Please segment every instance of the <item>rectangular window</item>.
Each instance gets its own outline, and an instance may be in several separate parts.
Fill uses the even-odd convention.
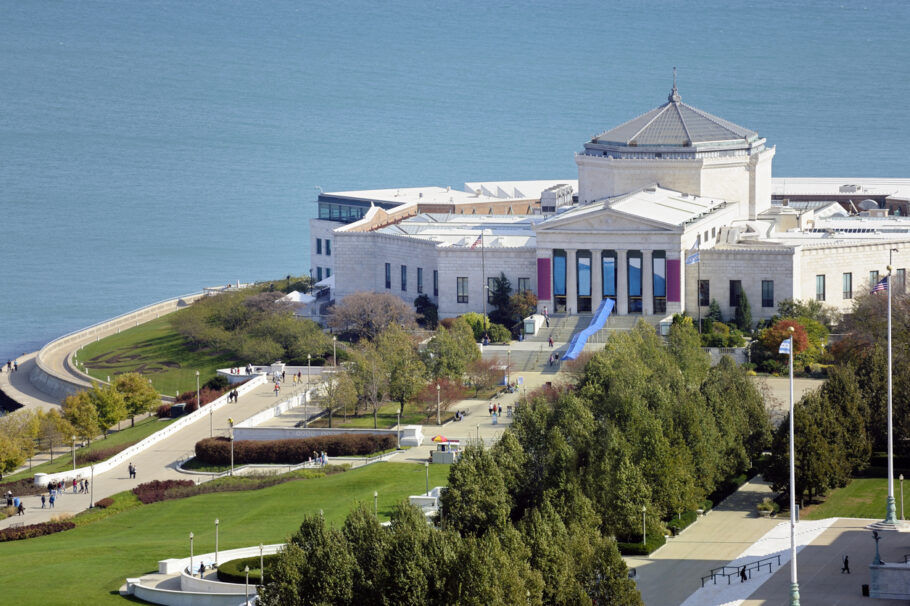
[[[332,271],[331,268],[326,268],[326,276],[327,278],[331,276],[332,275]]]
[[[321,267],[317,267],[317,282],[321,281],[323,278],[323,268]]]
[[[486,285],[487,293],[487,303],[493,303],[493,294],[495,287],[496,282],[496,278],[488,277],[487,280],[487,287]]]
[[[433,294],[434,298],[439,296],[438,281],[438,270],[433,270]]]
[[[762,307],[765,308],[774,307],[774,282],[771,280],[762,280]]]
[[[738,306],[740,302],[740,296],[742,292],[742,286],[740,280],[730,280],[729,285],[729,306],[734,308]]]
[[[816,301],[825,301],[825,275],[816,275]]]
[[[317,237],[316,242],[316,252],[317,256],[322,254],[322,239]]]
[[[896,270],[895,281],[895,289],[894,294],[904,294],[906,290],[906,271],[903,267]]]
[[[616,298],[616,255],[614,250],[602,252],[602,295],[606,298]]]
[[[401,290],[406,293],[407,290],[407,265],[400,265],[401,273]]]
[[[714,239],[716,235],[716,227],[712,227],[711,230],[711,238]]]
[[[699,283],[698,295],[699,299],[698,305],[704,307],[710,306],[710,293],[709,280],[700,280]]]
[[[327,256],[331,256],[331,242],[328,238],[325,241],[325,253]]]
[[[524,277],[525,278],[520,277],[518,280],[518,293],[526,292],[531,290],[530,285],[530,278]]]
[[[652,282],[653,304],[653,313],[658,314],[666,313],[667,281],[667,267],[665,253],[664,251],[654,251],[652,259]]]
[[[468,303],[468,277],[457,277],[457,303]]]
[[[390,263],[385,263],[385,288],[390,290],[391,286],[391,267]]]
[[[417,267],[417,293],[419,294],[423,293],[423,268]]]
[[[842,278],[842,298],[846,300],[853,298],[852,287],[852,273],[843,273]]]
[[[879,279],[879,271],[875,270],[869,272],[869,283],[870,285],[869,290],[873,287],[878,283]]]
[[[640,251],[628,251],[627,256],[628,297],[628,309],[629,313],[642,313],[642,255]]]

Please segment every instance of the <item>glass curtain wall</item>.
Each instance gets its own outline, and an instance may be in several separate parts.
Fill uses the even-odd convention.
[[[642,313],[642,255],[641,251],[630,250],[628,253],[628,313]]]

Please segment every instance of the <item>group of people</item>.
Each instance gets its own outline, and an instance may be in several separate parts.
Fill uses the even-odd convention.
[[[548,363],[549,366],[553,366],[554,364],[558,363],[559,359],[559,352],[554,352],[554,353],[550,355]]]
[[[308,460],[308,463],[314,463],[314,461],[316,465],[324,466],[328,465],[329,458],[326,452],[322,450],[322,452],[316,454],[315,459],[311,456]]]
[[[17,497],[13,497],[12,492],[8,491],[6,495],[6,503],[7,507],[12,507],[16,509],[17,515],[24,515],[25,510],[23,502]]]
[[[239,397],[239,392],[235,389],[228,393],[228,402],[237,402]]]
[[[136,477],[136,467],[131,461],[128,466],[129,478],[131,479],[135,479]]]
[[[18,371],[18,364],[16,360],[9,360],[9,358],[6,364],[7,371],[10,372]],[[0,367],[1,370],[3,368],[1,367]]]

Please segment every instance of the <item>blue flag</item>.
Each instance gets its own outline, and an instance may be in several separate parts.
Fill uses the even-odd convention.
[[[695,253],[686,257],[685,265],[689,265],[699,263],[699,252],[696,251]]]
[[[791,337],[781,342],[779,349],[779,354],[791,354],[791,349],[792,337]]]

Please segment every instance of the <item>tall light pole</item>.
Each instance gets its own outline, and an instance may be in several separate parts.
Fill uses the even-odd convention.
[[[264,559],[263,554],[264,546],[261,542],[259,546],[260,556],[260,585],[264,585]]]
[[[249,566],[245,565],[244,569],[245,577],[245,596],[248,604],[249,600]]]
[[[74,473],[76,470],[76,466],[75,447],[76,439],[77,439],[75,435],[73,435],[72,438],[72,451],[73,469]]]
[[[888,458],[888,494],[884,524],[891,525],[897,525],[893,480],[894,479],[893,456],[892,371],[892,254],[898,250],[892,248],[889,252],[889,264],[887,268],[887,280],[888,302],[887,311],[888,315],[887,328],[888,333],[887,344],[888,371],[887,376],[887,402],[888,406],[887,413],[888,446],[887,450]]]
[[[200,387],[199,383],[200,373],[197,369],[195,372],[196,382],[196,398],[197,410],[200,406]]]
[[[790,479],[790,522],[791,556],[791,583],[790,602],[791,606],[799,606],[799,591],[797,569],[797,554],[795,540],[796,512],[795,491],[796,486],[795,479],[795,449],[794,426],[794,402],[793,369],[794,342],[793,338],[794,326],[787,327],[790,335],[786,343],[786,351],[781,353],[789,353],[789,380],[790,402],[789,424],[790,440],[789,447]]]
[[[193,551],[194,543],[194,533],[190,531],[189,535],[190,547],[190,564],[189,571],[191,575],[194,573],[194,561],[193,559],[194,555]]]
[[[642,540],[643,546],[646,546],[646,506],[644,505],[642,506],[643,526],[643,532],[642,536],[643,538]]]
[[[218,562],[218,547],[219,525],[220,521],[217,517],[214,522],[215,524],[215,565],[217,568]]]
[[[440,410],[440,385],[437,381],[436,387],[437,395],[437,421],[437,425],[441,425]]]
[[[397,417],[396,426],[396,432],[397,448],[400,449],[400,408],[396,413],[396,419]]]
[[[231,466],[230,471],[230,475],[233,476],[234,474],[234,440],[233,427],[234,423],[232,418],[228,418],[229,425],[230,437],[231,451],[230,464]]]
[[[428,497],[430,492],[429,485],[429,462],[425,460],[426,478],[426,491]]]
[[[336,353],[337,335],[333,335],[333,370],[338,367],[337,366],[337,351]]]
[[[903,482],[904,478],[903,474],[899,474],[900,485],[901,507],[901,512],[900,519],[903,520],[904,518],[904,510],[903,487]]]

